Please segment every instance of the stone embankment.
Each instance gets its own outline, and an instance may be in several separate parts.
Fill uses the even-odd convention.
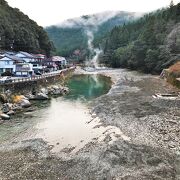
[[[36,100],[48,100],[53,96],[61,96],[67,94],[69,91],[70,90],[66,87],[54,85],[53,85],[46,88],[42,88],[40,91],[23,95],[14,95],[9,91],[3,94],[0,94],[0,103],[1,101],[0,110],[0,123],[2,123],[5,121],[3,120],[8,120],[14,115],[17,113],[23,112],[25,108],[27,112],[28,111],[32,111],[33,110],[31,106],[33,106],[32,105],[31,101]]]
[[[71,67],[69,68],[58,71],[45,74],[44,75],[32,78],[25,78],[14,80],[13,82],[9,83],[0,84],[0,93],[1,91],[0,98],[0,123],[4,123],[4,120],[9,120],[14,114],[25,111],[24,110],[28,111],[32,111],[32,105],[31,101],[36,100],[48,100],[53,96],[60,96],[66,94],[70,90],[66,87],[59,85],[53,85],[57,83],[60,84],[64,84],[64,81],[71,75],[75,68],[76,67]]]

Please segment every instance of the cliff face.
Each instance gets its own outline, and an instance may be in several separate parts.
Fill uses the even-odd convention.
[[[2,0],[0,0],[0,49],[3,50],[13,50],[18,51],[20,50],[29,52],[40,53],[45,53],[49,55],[52,48],[51,43],[46,33],[43,29],[42,27],[38,26],[36,22],[32,21],[28,16],[22,13],[19,9],[10,7],[6,1]]]

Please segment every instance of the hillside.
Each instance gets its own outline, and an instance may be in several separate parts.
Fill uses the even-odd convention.
[[[58,25],[54,26],[47,27],[45,30],[46,30],[50,38],[54,43],[57,49],[57,53],[62,55],[64,56],[68,56],[72,55],[75,50],[79,49],[84,56],[81,58],[85,58],[85,55],[87,55],[87,49],[88,39],[93,42],[95,46],[98,46],[101,41],[108,32],[114,27],[118,25],[121,25],[125,23],[133,20],[137,18],[137,17],[141,15],[136,13],[120,12],[114,12],[108,11],[110,12],[105,12],[92,15],[88,15],[84,16],[78,18],[70,19]],[[91,32],[91,36],[93,36],[94,37],[89,37],[88,32]]]
[[[46,53],[48,56],[50,53],[52,48],[52,44],[49,39],[46,32],[44,31],[42,27],[38,26],[36,22],[32,21],[29,17],[23,14],[19,9],[10,7],[5,0],[0,0],[0,49],[3,50],[7,50],[24,51],[36,53]]]
[[[146,15],[135,22],[129,23],[123,26],[113,28],[111,32],[108,37],[104,39],[105,43],[104,51],[104,55],[101,59],[101,62],[105,63],[113,67],[123,67],[140,70],[147,73],[158,73],[164,68],[166,68],[173,64],[180,59],[180,2],[179,4],[170,6],[169,8],[156,11]]]

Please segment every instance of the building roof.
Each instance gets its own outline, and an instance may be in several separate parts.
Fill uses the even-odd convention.
[[[52,61],[62,61],[66,60],[65,57],[57,56],[53,56],[52,59]]]
[[[5,51],[4,55],[5,54],[10,55],[12,56],[16,54],[15,52],[11,51]]]
[[[26,57],[29,58],[33,58],[31,59],[35,58],[33,55],[26,52],[21,51],[18,53],[17,54],[21,53],[22,54]]]
[[[24,62],[24,60],[23,59],[16,56],[13,56],[6,54],[1,58],[0,59],[1,61],[2,59],[2,58],[6,57],[14,61],[19,62]]]
[[[38,58],[45,58],[45,55],[41,54],[34,54],[32,55]]]

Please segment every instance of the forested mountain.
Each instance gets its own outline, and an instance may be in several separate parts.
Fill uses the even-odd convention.
[[[110,30],[117,25],[121,25],[129,21],[131,21],[137,18],[137,17],[141,15],[136,13],[120,12],[112,12],[108,11],[110,12],[105,12],[92,15],[88,15],[84,16],[78,18],[70,19],[59,25],[47,27],[46,30],[50,38],[54,43],[57,50],[57,53],[64,56],[68,56],[72,55],[75,50],[80,50],[82,55],[83,54],[84,54],[83,58],[85,58],[87,47],[87,42],[89,38],[87,34],[88,31],[91,31],[93,36],[91,40],[93,40],[95,46],[98,46],[101,41],[104,37]]]
[[[104,41],[104,55],[102,59],[101,57],[102,62],[107,64],[113,67],[126,67],[132,69],[138,69],[148,73],[159,73],[163,69],[174,63],[178,60],[180,60],[180,3],[176,5],[171,5],[169,8],[156,11],[145,15],[137,21],[129,23],[125,25],[113,28],[108,37]]]
[[[0,0],[0,49],[3,50],[11,50],[20,51],[18,50],[36,53],[45,53],[49,56],[52,49],[52,44],[49,39],[47,34],[42,27],[38,26],[36,22],[32,21],[29,17],[23,14],[19,9],[10,7],[5,0]]]

